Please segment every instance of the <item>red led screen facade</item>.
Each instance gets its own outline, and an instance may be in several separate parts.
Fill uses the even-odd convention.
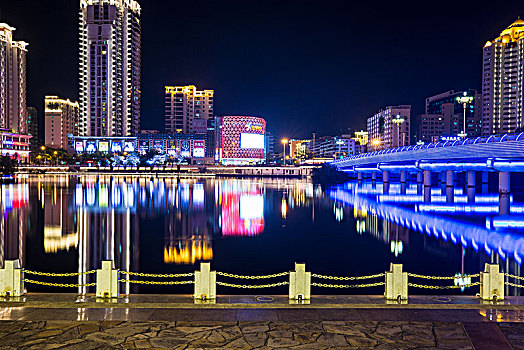
[[[265,159],[264,139],[266,123],[263,118],[247,116],[223,116],[221,123],[222,127],[221,132],[222,159],[223,163],[261,162]]]

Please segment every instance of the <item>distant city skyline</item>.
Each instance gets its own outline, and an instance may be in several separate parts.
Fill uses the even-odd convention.
[[[250,115],[264,117],[276,137],[309,137],[312,131],[322,135],[335,134],[365,128],[366,119],[385,105],[412,104],[412,116],[423,113],[425,97],[451,90],[481,89],[482,49],[487,40],[491,40],[524,13],[524,3],[508,8],[484,7],[468,2],[453,5],[453,12],[443,3],[429,11],[420,7],[387,3],[350,5],[342,0],[319,4],[312,1],[257,1],[249,4],[235,0],[216,2],[210,0],[176,4],[151,0],[139,2],[142,7],[142,129],[164,129],[164,86],[193,84],[202,89],[216,90],[215,115]],[[28,55],[27,105],[36,107],[42,120],[44,96],[50,94],[78,99],[78,19],[79,1],[61,0],[42,0],[37,3],[27,0],[3,1],[0,7],[0,20],[17,28],[16,37],[30,44]],[[176,23],[176,37],[170,29]]]

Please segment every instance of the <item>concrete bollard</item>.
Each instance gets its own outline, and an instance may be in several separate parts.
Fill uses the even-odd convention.
[[[113,261],[109,260],[107,261],[102,261],[102,268],[97,270],[96,275],[96,297],[101,298],[119,298],[118,270],[114,269],[114,265]]]
[[[212,300],[216,299],[216,271],[210,271],[210,263],[200,263],[200,271],[195,271],[194,282],[194,293],[193,297],[195,301],[198,300],[204,301],[207,300]]]
[[[408,286],[408,277],[406,272],[402,272],[402,264],[396,264],[390,263],[390,271],[386,272],[385,297],[388,300],[404,300],[408,298],[408,294],[407,290]]]
[[[1,296],[6,297],[18,297],[24,294],[24,286],[20,264],[19,260],[6,260],[4,263],[4,268],[0,270],[0,292]]]
[[[311,272],[306,272],[305,264],[301,263],[295,263],[295,271],[290,271],[289,290],[289,299],[297,301],[310,300],[311,296]]]
[[[504,300],[504,277],[503,273],[499,272],[499,266],[496,264],[491,264],[485,263],[485,271],[480,273],[480,298],[484,300]]]

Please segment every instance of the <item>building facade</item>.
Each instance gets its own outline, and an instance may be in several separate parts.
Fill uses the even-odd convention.
[[[308,146],[310,151],[312,152],[313,157],[318,158],[331,158],[336,159],[351,156],[357,154],[357,144],[355,140],[349,135],[342,135],[340,136],[326,136],[317,138],[314,145],[310,142]]]
[[[5,128],[17,133],[26,134],[27,130],[26,91],[26,57],[28,44],[22,41],[13,41],[13,34],[15,28],[4,23],[0,23],[0,128]]]
[[[79,134],[83,136],[132,136],[139,132],[140,122],[141,81],[140,77],[141,67],[141,30],[140,19],[141,9],[139,3],[133,0],[80,0],[80,109]]]
[[[524,71],[524,20],[518,19],[500,33],[500,36],[486,43],[483,50],[482,96],[483,100],[482,115],[482,135],[497,134],[520,131],[524,126],[523,112],[524,104]]]
[[[31,152],[36,152],[41,145],[41,140],[39,132],[38,113],[35,107],[27,107],[27,133],[30,137],[31,135],[29,148]]]
[[[217,142],[218,159],[222,164],[229,165],[236,165],[262,163],[265,161],[265,133],[266,123],[263,118],[248,116],[225,116],[217,118],[217,129],[218,133]]]
[[[44,143],[46,147],[61,149],[67,149],[68,145],[68,134],[78,135],[79,106],[78,102],[73,102],[68,99],[61,99],[56,96],[45,96],[45,139]]]
[[[31,136],[20,134],[14,133],[10,130],[6,129],[0,129],[0,154],[3,156],[8,156],[21,162],[29,162],[29,140]]]
[[[214,90],[206,90],[200,91],[193,85],[187,86],[165,86],[165,133],[206,133],[207,121],[213,118],[214,108]]]
[[[380,110],[371,117],[367,118],[368,145],[367,150],[371,151],[405,146],[410,144],[410,123],[411,105],[400,105],[396,106],[388,106]]]

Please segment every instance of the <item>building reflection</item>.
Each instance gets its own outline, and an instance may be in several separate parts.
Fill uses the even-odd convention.
[[[29,192],[29,187],[27,183],[23,182],[15,184],[1,184],[0,187],[1,195],[0,195],[2,215],[0,222],[0,262],[2,267],[4,260],[20,259],[23,265],[25,258],[26,238],[24,234],[28,228],[28,216]]]

